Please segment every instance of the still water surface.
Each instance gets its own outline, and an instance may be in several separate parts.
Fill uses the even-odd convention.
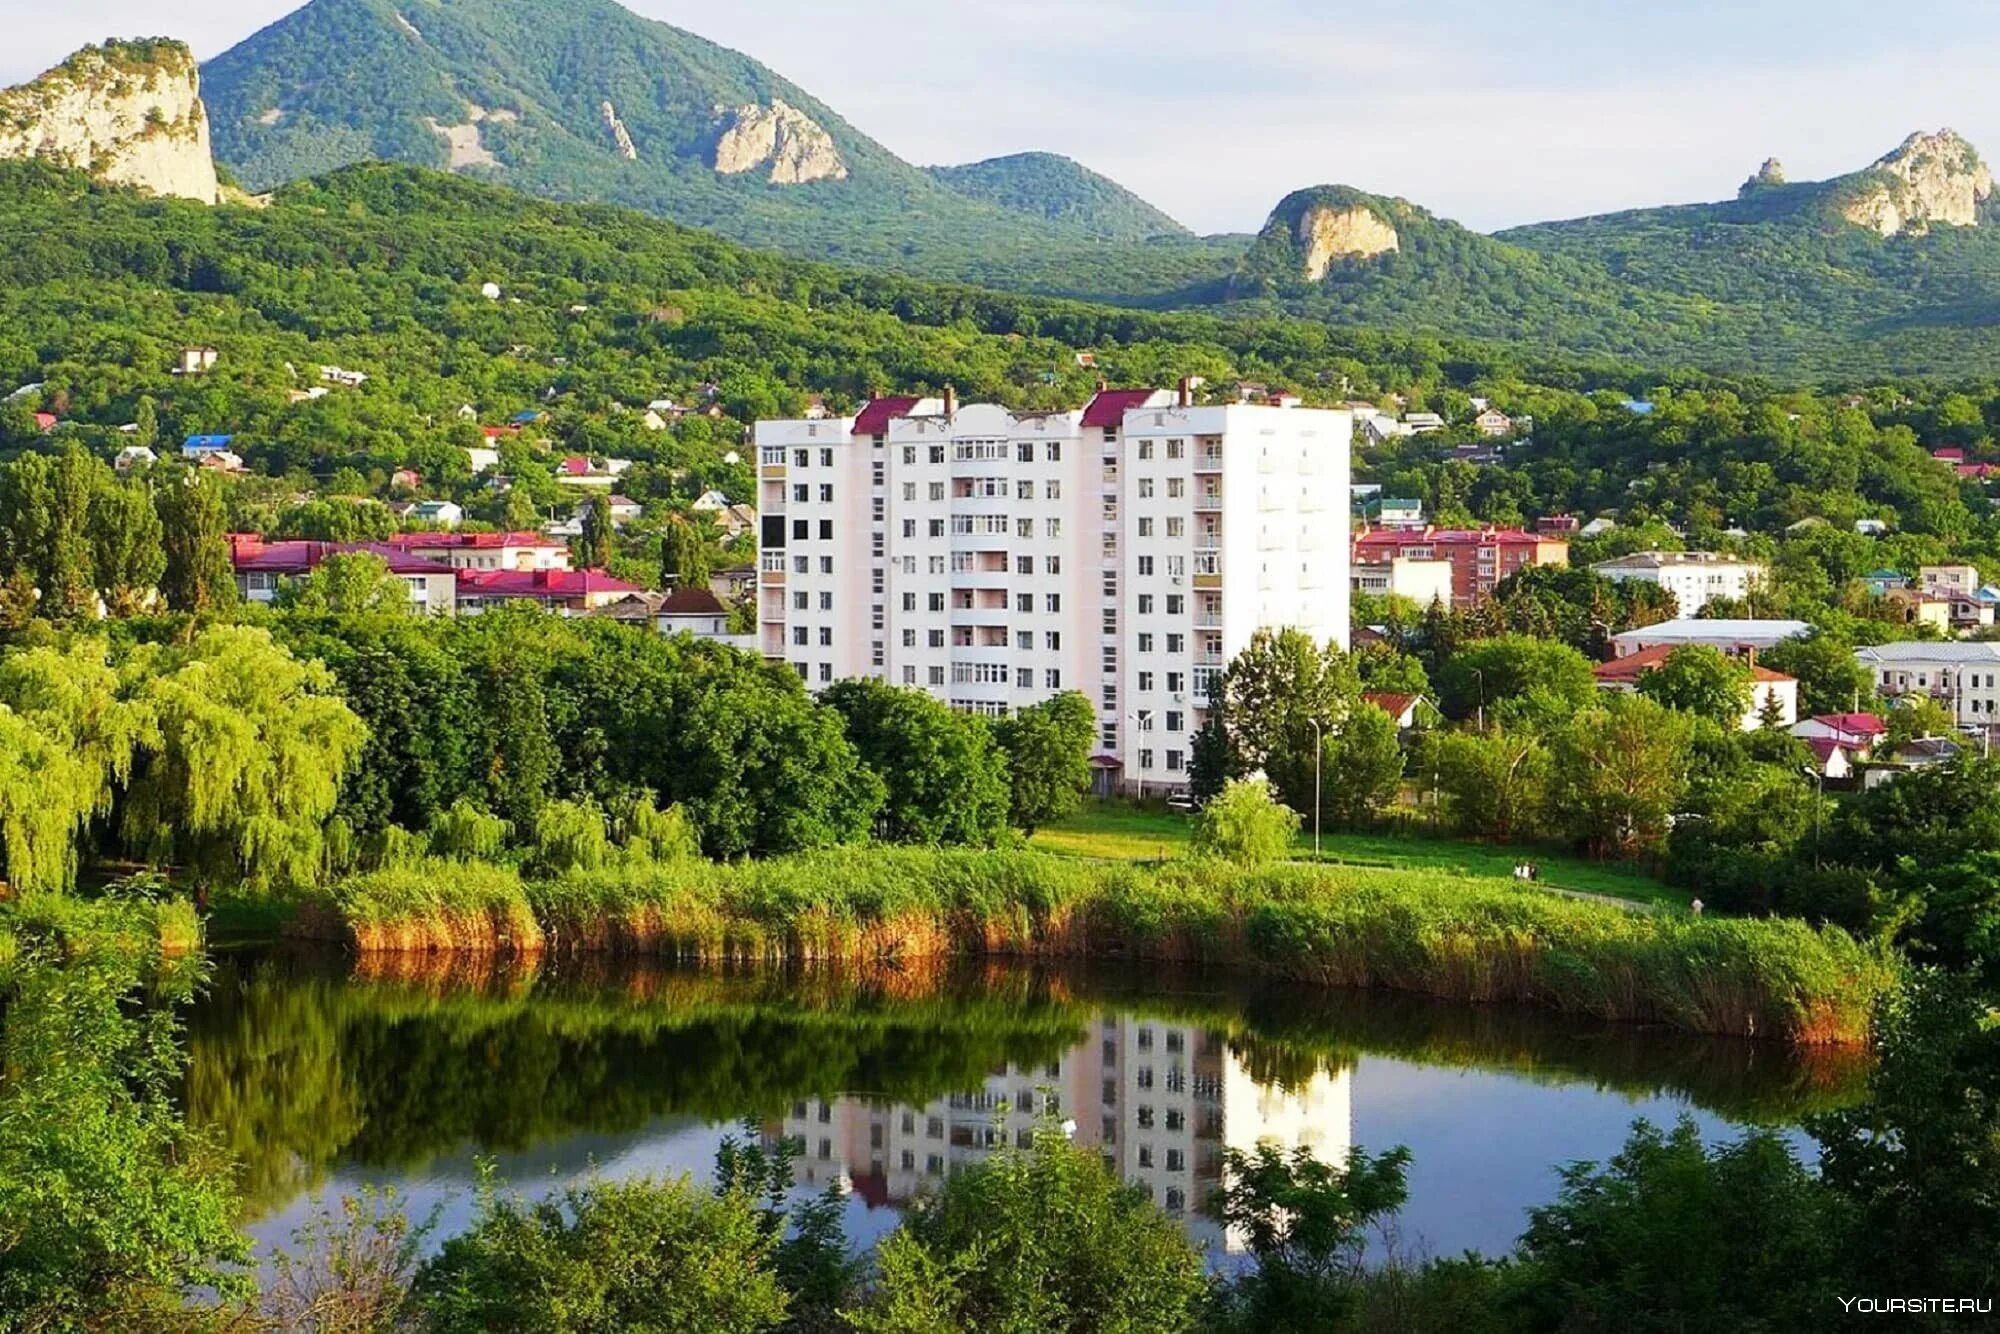
[[[1614,1154],[1635,1117],[1666,1124],[1688,1115],[1713,1139],[1751,1123],[1782,1125],[1857,1096],[1864,1073],[1855,1057],[1803,1057],[1772,1045],[1712,1041],[1509,1008],[1460,1006],[1371,993],[1325,992],[1211,975],[986,967],[939,976],[728,973],[596,965],[542,969],[284,956],[228,956],[190,1019],[189,1112],[237,1153],[259,1241],[283,1244],[322,1200],[372,1184],[395,1184],[419,1218],[437,1208],[444,1234],[466,1225],[479,1160],[492,1158],[505,1181],[531,1192],[602,1176],[710,1174],[717,1145],[752,1120],[757,1134],[801,1139],[800,1190],[847,1186],[849,1238],[866,1244],[895,1227],[898,1207],[957,1165],[979,1160],[1051,1111],[1129,1180],[1143,1185],[1221,1259],[1234,1247],[1198,1206],[1218,1179],[1222,1150],[1272,1139],[1334,1159],[1352,1146],[1411,1148],[1410,1197],[1393,1244],[1409,1255],[1507,1250],[1531,1207],[1554,1198],[1561,1164]]]

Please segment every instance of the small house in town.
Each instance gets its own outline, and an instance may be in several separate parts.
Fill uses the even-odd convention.
[[[1797,719],[1798,681],[1793,677],[1753,664],[1749,669],[1752,682],[1748,704],[1740,723],[1742,731],[1755,731],[1763,727],[1767,715],[1772,715],[1777,725],[1790,728]],[[1606,690],[1636,691],[1642,678],[1648,673],[1659,668],[1680,645],[1657,645],[1596,666],[1593,670],[1597,685]]]
[[[180,348],[173,371],[175,375],[188,376],[204,374],[215,367],[219,359],[219,352],[214,347],[205,345],[194,345]]]

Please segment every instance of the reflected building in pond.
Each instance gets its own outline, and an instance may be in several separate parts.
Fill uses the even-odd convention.
[[[1222,1179],[1224,1148],[1248,1152],[1261,1143],[1311,1150],[1320,1161],[1344,1161],[1352,1140],[1350,1071],[1317,1070],[1297,1088],[1259,1082],[1219,1032],[1144,1018],[1106,1016],[1096,1023],[1089,1039],[1046,1065],[1010,1065],[993,1071],[978,1088],[937,1099],[921,1107],[889,1105],[858,1095],[798,1102],[766,1135],[790,1137],[803,1145],[794,1173],[800,1186],[816,1190],[839,1183],[873,1207],[899,1207],[965,1164],[978,1163],[1006,1144],[1026,1148],[1043,1116],[1073,1124],[1075,1142],[1100,1151],[1106,1164],[1186,1224],[1192,1236],[1218,1250],[1239,1251],[1240,1242],[1199,1211]]]

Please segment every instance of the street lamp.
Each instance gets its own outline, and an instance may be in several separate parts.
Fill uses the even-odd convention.
[[[1478,688],[1477,724],[1479,732],[1483,735],[1484,731],[1484,676],[1483,669],[1475,667],[1471,669],[1477,679]]]
[[[1131,749],[1134,760],[1134,768],[1137,775],[1137,802],[1143,805],[1144,791],[1144,771],[1137,763],[1139,752],[1137,743],[1142,724],[1142,714],[1138,712],[1127,713],[1127,720],[1131,723],[1134,743]]]
[[[1322,726],[1320,720],[1315,717],[1309,720],[1314,729],[1315,740],[1314,827],[1314,859],[1317,864],[1321,858],[1321,768],[1323,751]]]

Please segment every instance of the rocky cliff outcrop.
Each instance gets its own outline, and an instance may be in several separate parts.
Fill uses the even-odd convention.
[[[1299,217],[1296,239],[1304,257],[1304,274],[1308,281],[1317,282],[1324,279],[1334,261],[1340,258],[1368,258],[1400,250],[1400,238],[1394,227],[1365,205],[1338,206],[1320,203],[1308,209]]]
[[[735,175],[769,166],[768,180],[776,184],[799,184],[848,177],[848,168],[830,134],[807,115],[776,97],[768,107],[752,104],[716,110],[721,129],[716,145],[713,166],[720,174]]]
[[[1934,223],[1976,227],[1980,205],[1993,194],[1993,176],[1972,145],[1949,129],[1933,134],[1913,133],[1903,145],[1858,176],[1855,192],[1842,206],[1842,215],[1849,221],[1868,228],[1885,237],[1924,233]]]
[[[620,156],[627,160],[638,160],[638,151],[629,130],[617,114],[614,104],[609,99],[601,103],[601,116],[607,132]]]
[[[1787,177],[1781,162],[1774,157],[1766,160],[1755,174],[1746,181],[1739,191],[1739,198],[1746,198],[1762,190],[1780,187],[1787,183]]]
[[[219,186],[211,152],[208,116],[201,101],[196,63],[185,44],[156,40],[86,48],[33,82],[0,92],[0,159],[39,157],[88,170],[100,180],[213,204],[219,200]]]

